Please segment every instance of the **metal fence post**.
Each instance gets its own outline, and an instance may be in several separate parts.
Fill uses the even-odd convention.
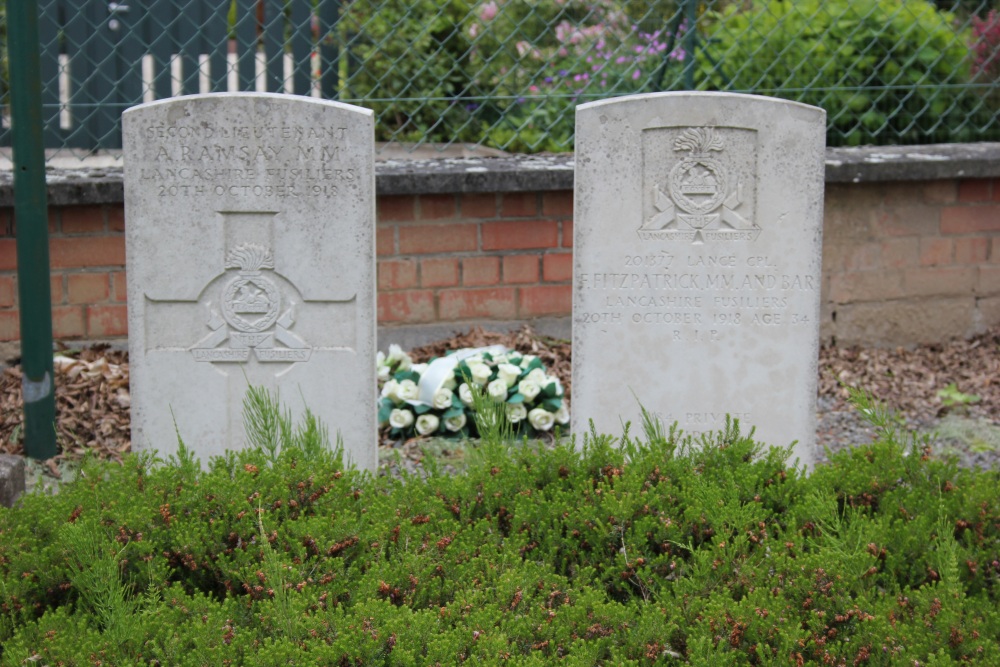
[[[695,52],[698,46],[697,21],[697,14],[698,0],[683,0],[686,29],[682,41],[685,53],[683,73],[683,81],[685,90],[695,90],[694,78],[696,63]]]
[[[321,0],[317,9],[320,27],[319,32],[319,48],[321,60],[320,88],[322,97],[326,99],[339,99],[339,63],[341,45],[339,38],[340,0]]]
[[[8,4],[8,41],[11,87],[16,233],[24,409],[24,439],[26,454],[37,459],[47,459],[56,455],[51,305],[45,160],[43,145],[38,18],[37,0],[20,0]]]

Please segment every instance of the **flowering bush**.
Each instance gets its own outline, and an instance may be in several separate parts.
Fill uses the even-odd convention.
[[[558,379],[547,374],[541,360],[535,356],[507,350],[499,346],[454,352],[425,364],[416,364],[398,345],[390,345],[388,356],[380,352],[376,360],[381,393],[378,422],[393,437],[429,436],[477,437],[475,418],[477,400],[504,404],[504,413],[515,434],[535,435],[569,423],[569,414],[563,399],[563,389]]]
[[[529,4],[508,0],[483,2],[467,19],[465,31],[472,45],[470,62],[475,66],[474,89],[489,100],[486,108],[473,110],[489,124],[484,128],[491,143],[509,150],[530,151],[544,150],[555,151],[566,150],[572,147],[574,108],[577,104],[611,96],[672,87],[665,82],[663,68],[672,63],[683,63],[686,54],[679,46],[687,25],[676,23],[676,2],[661,0],[639,3],[604,0],[559,0]]]
[[[979,83],[987,83],[1000,82],[1000,12],[991,9],[985,18],[972,17],[973,35],[973,44],[972,48],[974,53],[973,74]]]

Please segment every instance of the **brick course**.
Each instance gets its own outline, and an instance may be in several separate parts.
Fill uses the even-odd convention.
[[[0,276],[0,308],[9,308],[13,307],[15,303],[16,283],[14,276],[8,275],[4,276]]]
[[[476,288],[474,289],[457,289],[441,290],[440,295],[439,310],[440,318],[445,321],[457,321],[473,319],[510,319],[516,316],[515,292],[514,288]]]
[[[107,302],[110,294],[109,283],[109,275],[105,273],[80,273],[68,275],[68,287],[67,291],[69,304],[94,304]]]
[[[572,279],[572,254],[566,253],[555,254],[553,253],[548,253],[543,256],[543,278],[545,282],[570,282]]]
[[[823,258],[823,337],[846,343],[872,338],[896,345],[929,340],[947,330],[962,336],[997,322],[1000,311],[1000,182],[996,179],[953,179],[927,182],[834,184],[827,187]],[[569,316],[571,308],[573,259],[573,193],[569,190],[548,192],[476,193],[382,196],[377,201],[378,322],[385,326]],[[51,207],[50,216],[51,283],[55,334],[59,339],[113,338],[127,335],[124,219],[121,205]],[[19,338],[13,210],[0,208],[0,342]]]
[[[507,284],[530,284],[539,282],[539,273],[540,257],[531,253],[530,255],[511,255],[503,257],[503,282]]]
[[[377,262],[378,290],[391,290],[406,289],[414,287],[418,284],[417,271],[417,263],[412,260],[390,260]]]
[[[509,250],[540,249],[556,247],[558,243],[559,226],[557,222],[552,220],[532,220],[528,221],[509,221],[485,222],[482,226],[483,241],[482,250]]]
[[[399,226],[398,230],[399,240],[399,251],[400,255],[462,252],[476,251],[478,246],[478,238],[476,226],[462,223],[452,223],[448,224]]]
[[[965,234],[983,232],[1000,232],[1000,206],[992,205],[982,206],[949,207],[942,210],[941,233],[950,235]]]
[[[459,260],[455,258],[435,258],[421,260],[421,285],[424,287],[451,287],[457,285],[459,281]]]

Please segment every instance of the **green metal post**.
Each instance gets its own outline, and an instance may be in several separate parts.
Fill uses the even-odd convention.
[[[698,0],[684,0],[684,9],[686,29],[682,41],[685,53],[683,73],[684,86],[686,90],[694,90],[695,86],[694,78],[696,61],[695,54],[698,42],[697,27],[697,14]]]
[[[37,459],[47,459],[56,455],[51,305],[45,160],[43,145],[38,17],[37,0],[18,0],[7,4],[8,36],[11,87],[16,235],[24,407],[24,441],[27,455]]]
[[[335,100],[340,98],[339,84],[340,50],[341,46],[339,38],[340,30],[338,25],[340,18],[341,2],[337,0],[321,0],[317,8],[320,28],[319,32],[321,61],[321,96],[325,99]]]

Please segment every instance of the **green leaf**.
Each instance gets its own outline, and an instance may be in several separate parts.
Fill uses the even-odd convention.
[[[541,402],[541,406],[550,412],[556,412],[561,408],[562,404],[562,398],[547,398]]]
[[[554,381],[543,387],[540,393],[543,398],[552,398],[557,396],[558,386],[559,388],[558,382]]]
[[[432,407],[424,404],[417,404],[412,406],[415,414],[420,415],[424,414],[432,410]]]
[[[931,47],[924,47],[918,51],[918,59],[926,65],[932,65],[941,55],[940,51]]]
[[[456,418],[464,413],[464,408],[460,406],[455,406],[445,411],[441,416],[441,420]]]
[[[854,94],[848,101],[847,106],[854,112],[862,112],[869,108],[871,104],[871,100],[869,96],[864,94]]]
[[[524,372],[529,372],[537,368],[544,370],[544,366],[541,360],[537,357],[531,361],[526,368]]]
[[[507,400],[507,403],[511,404],[524,403],[525,401],[525,396],[519,392],[512,394]]]
[[[880,129],[885,124],[886,120],[884,115],[875,111],[869,111],[861,116],[862,125],[869,130],[876,131]]]
[[[418,383],[420,379],[420,375],[414,371],[410,370],[406,371],[400,371],[395,374],[395,379],[400,382],[404,380],[411,380]]]

